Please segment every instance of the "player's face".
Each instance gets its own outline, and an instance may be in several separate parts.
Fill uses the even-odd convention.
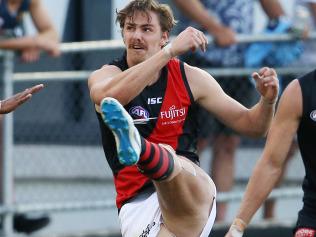
[[[145,12],[136,11],[133,18],[127,18],[124,25],[123,32],[123,39],[126,46],[127,54],[127,61],[129,66],[135,65],[144,61],[153,55],[161,49],[163,45],[165,45],[168,39],[168,32],[162,32],[159,22],[158,17],[154,12],[149,12],[149,18]]]

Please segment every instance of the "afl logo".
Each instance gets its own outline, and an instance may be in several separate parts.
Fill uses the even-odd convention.
[[[310,118],[314,121],[316,122],[316,110],[313,110],[310,114]]]
[[[149,112],[145,110],[145,109],[140,106],[135,106],[130,108],[129,113],[131,115],[135,118],[140,119],[148,119],[149,117]]]

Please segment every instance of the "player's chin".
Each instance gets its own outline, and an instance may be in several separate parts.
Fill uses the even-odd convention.
[[[148,57],[145,55],[135,55],[137,56],[133,57],[133,60],[135,64],[137,64],[143,62],[149,58],[150,57]]]

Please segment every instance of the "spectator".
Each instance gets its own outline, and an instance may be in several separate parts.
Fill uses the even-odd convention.
[[[204,67],[244,67],[244,56],[246,45],[236,44],[236,34],[250,34],[252,31],[252,25],[254,21],[253,14],[253,9],[254,1],[242,0],[226,0],[222,1],[212,0],[188,0],[184,1],[180,0],[173,0],[183,13],[181,16],[187,16],[180,20],[180,28],[181,30],[190,25],[194,26],[213,37],[215,44],[207,47],[206,53],[196,52],[187,54],[182,59],[193,66]],[[217,120],[212,121],[209,115],[205,110],[200,114],[201,126],[201,132],[199,142],[200,151],[204,149],[208,144],[213,136],[212,170],[210,172],[219,192],[226,192],[232,189],[234,178],[234,158],[236,150],[240,142],[240,136],[235,132]],[[254,89],[250,81],[246,77],[233,76],[228,77],[217,77],[216,79],[226,93],[241,103],[247,106],[251,106],[254,100],[253,95]],[[285,14],[278,1],[270,0],[260,0],[262,7],[270,19],[276,19]],[[225,203],[219,203],[217,209],[217,221],[224,221],[227,207]]]
[[[303,53],[298,60],[293,63],[293,65],[298,66],[314,66],[316,63],[316,59],[315,55],[316,49],[316,44],[315,40],[310,41],[306,40],[308,41],[304,41],[304,51]],[[296,9],[299,5],[300,6],[308,10],[310,14],[309,22],[305,22],[308,24],[307,27],[309,30],[309,32],[315,32],[316,30],[316,0],[296,0],[296,4],[295,7]]]
[[[38,59],[41,51],[45,51],[50,55],[54,57],[58,56],[60,54],[58,41],[58,35],[49,17],[47,12],[42,3],[41,0],[0,0],[0,49],[15,50],[20,53],[22,61],[27,62],[32,62]],[[13,219],[14,229],[18,232],[22,232],[29,233],[42,228],[49,223],[49,218],[46,216],[35,218],[31,218],[25,215],[15,215]],[[36,28],[37,28],[38,34],[34,36],[24,36],[22,22],[23,24],[23,13],[29,12]],[[2,146],[2,128],[3,124],[2,117],[0,114],[0,142]],[[1,78],[0,83],[0,98],[2,98],[3,92],[3,81]],[[10,102],[18,97],[14,97],[4,102]],[[2,152],[0,152],[0,162],[3,162]],[[0,60],[0,64],[2,64],[2,60]]]
[[[20,51],[22,60],[26,62],[32,62],[38,59],[41,51],[43,50],[52,56],[58,56],[60,53],[58,43],[58,35],[50,19],[48,14],[41,1],[42,0],[2,0],[0,3],[0,30],[1,32],[0,49],[8,49]],[[23,36],[23,30],[22,21],[24,12],[29,12],[32,18],[34,24],[38,31],[38,34],[34,36]]]

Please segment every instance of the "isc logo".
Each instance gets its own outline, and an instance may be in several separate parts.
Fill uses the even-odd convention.
[[[148,104],[161,104],[162,102],[162,97],[159,97],[155,98],[148,98]]]

